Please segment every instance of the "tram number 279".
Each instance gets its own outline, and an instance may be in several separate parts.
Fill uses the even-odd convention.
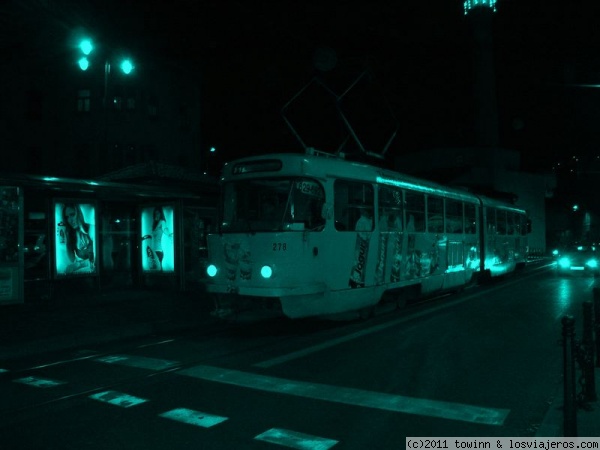
[[[287,245],[288,244],[279,242],[280,243],[273,243],[272,246],[272,250],[275,251],[286,251],[287,249]]]

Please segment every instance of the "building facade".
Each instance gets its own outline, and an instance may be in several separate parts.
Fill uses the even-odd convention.
[[[164,52],[154,52],[132,39],[121,42],[112,37],[109,30],[82,26],[86,23],[93,23],[92,11],[75,4],[59,9],[54,2],[22,1],[8,2],[9,16],[23,21],[9,24],[4,48],[8,57],[1,62],[0,78],[3,88],[3,100],[0,104],[0,142],[5,150],[4,167],[16,172],[59,176],[92,177],[129,165],[154,160],[159,162],[201,169],[201,154],[199,76],[195,68],[178,65],[168,59]],[[125,74],[118,65],[126,55],[134,66],[129,74]],[[89,37],[94,49],[85,56],[78,44]],[[89,60],[85,71],[78,61],[84,56]]]

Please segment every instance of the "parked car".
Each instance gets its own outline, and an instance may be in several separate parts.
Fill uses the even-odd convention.
[[[581,245],[577,245],[561,251],[556,256],[556,269],[558,274],[576,273],[580,273],[592,275],[598,274],[600,269],[600,256],[597,251],[595,246]]]

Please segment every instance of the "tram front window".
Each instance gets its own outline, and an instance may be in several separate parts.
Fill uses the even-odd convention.
[[[315,180],[304,178],[268,178],[229,182],[224,185],[221,229],[223,233],[281,231],[303,231],[308,230],[321,231],[326,220],[322,217],[322,209],[325,198],[322,186]]]

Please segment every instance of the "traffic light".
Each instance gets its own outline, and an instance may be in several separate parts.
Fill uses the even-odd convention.
[[[130,59],[125,59],[121,62],[120,66],[121,70],[127,75],[131,73],[134,68],[133,64]]]
[[[89,59],[88,61],[87,57],[83,57],[78,60],[78,63],[79,67],[82,71],[86,71],[89,67]]]
[[[86,38],[87,39],[82,39],[79,44],[79,47],[83,54],[87,56],[88,55],[92,52],[94,48],[91,40]]]
[[[78,47],[83,55],[78,61],[79,68],[83,71],[86,71],[89,67],[90,63],[87,57],[93,50],[94,48],[92,41],[87,38],[85,38],[81,40],[80,39]]]

